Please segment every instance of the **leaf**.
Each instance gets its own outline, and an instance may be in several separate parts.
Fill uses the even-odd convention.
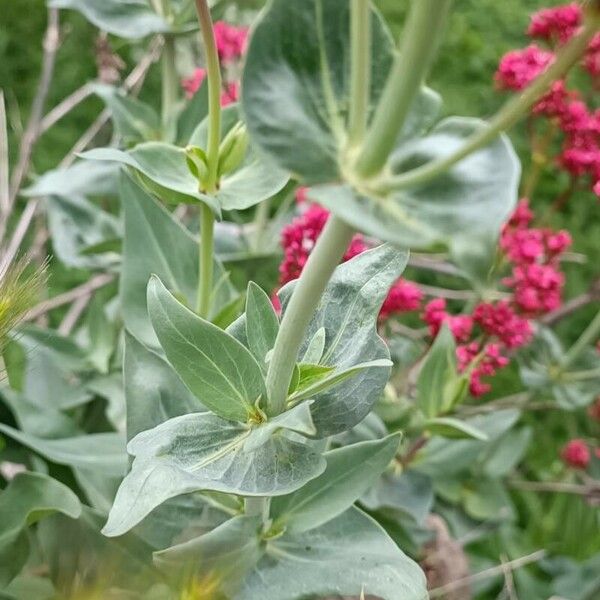
[[[346,143],[346,123],[348,115],[350,83],[350,4],[345,0],[273,0],[255,27],[247,54],[243,78],[243,110],[252,140],[281,167],[308,183],[327,182],[339,179],[339,160]],[[371,104],[375,104],[382,91],[393,59],[394,43],[379,14],[373,13],[372,24]]]
[[[374,485],[360,498],[360,504],[370,511],[382,511],[386,514],[392,513],[393,518],[407,515],[419,524],[424,524],[432,509],[434,500],[434,493],[431,478],[427,476],[412,470],[405,470],[400,473],[389,471],[382,474]]]
[[[100,373],[105,374],[109,373],[110,364],[110,360],[114,352],[117,333],[116,328],[108,319],[104,311],[104,303],[100,297],[96,296],[92,301],[87,316],[88,342],[89,343],[88,356],[88,360]]]
[[[135,339],[132,335],[126,332],[125,337],[124,364],[124,379],[127,414],[127,439],[130,440],[139,433],[150,429],[174,417],[202,410],[203,406],[182,383],[178,376],[167,362]]]
[[[169,31],[169,26],[160,16],[151,10],[147,2],[143,0],[48,0],[48,7],[67,9],[75,9],[84,15],[86,19],[100,29],[124,38],[137,39],[153,33],[163,33]]]
[[[388,599],[423,600],[427,598],[425,578],[419,566],[404,554],[374,520],[354,507],[317,529],[294,535],[285,535],[268,543],[264,557],[246,578],[240,591],[233,595],[234,600],[263,600],[273,597],[274,589],[278,600],[295,600],[312,597],[345,596],[359,597],[362,591],[366,595]]]
[[[441,329],[428,353],[419,373],[417,381],[417,404],[426,417],[434,417],[450,409],[452,398],[448,399],[446,391],[449,383],[457,377],[456,346],[453,335],[446,324]]]
[[[79,161],[68,167],[47,171],[30,186],[19,193],[26,197],[34,197],[57,196],[68,199],[74,196],[111,196],[116,194],[117,188],[119,169],[118,165],[105,163],[96,163],[88,161]]]
[[[125,215],[125,230],[120,290],[125,326],[141,342],[150,348],[158,348],[158,342],[147,313],[147,287],[150,276],[155,273],[176,296],[185,301],[188,306],[195,306],[198,280],[198,242],[160,205],[136,185],[127,175],[122,174],[120,193]],[[213,305],[218,307],[229,303],[234,296],[234,290],[227,281],[215,293]],[[214,260],[214,281],[222,280],[225,274],[221,262]]]
[[[368,198],[355,193],[349,185],[323,185],[310,190],[309,197],[323,205],[348,223],[367,234],[403,247],[418,248],[429,248],[437,244],[451,245],[458,235],[497,237],[499,229],[511,213],[517,201],[520,165],[508,137],[500,136],[488,146],[468,156],[446,173],[424,184]],[[400,173],[411,170],[433,160],[443,158],[462,145],[465,139],[488,126],[485,122],[477,119],[453,117],[440,122],[427,136],[404,141],[391,158],[393,172]]]
[[[127,141],[142,141],[159,140],[162,128],[160,117],[151,106],[135,98],[126,96],[121,90],[112,86],[97,83],[93,85],[93,90],[104,102],[111,112],[112,118],[116,131]]]
[[[407,254],[389,245],[384,245],[368,251],[337,267],[321,299],[305,336],[305,341],[299,352],[300,357],[306,352],[310,342],[320,329],[324,329],[326,338],[325,348],[319,364],[330,366],[342,371],[370,361],[390,360],[387,346],[377,333],[376,325],[378,313],[391,285],[401,274],[406,264]],[[382,394],[389,377],[389,367],[374,366],[365,369],[333,388],[315,395],[312,414],[320,438],[349,430],[365,417]],[[295,284],[291,282],[280,291],[284,312]]]
[[[290,493],[321,473],[325,467],[325,460],[308,446],[277,432],[277,428],[285,428],[289,413],[284,413],[263,425],[252,428],[245,425],[224,420],[210,413],[195,413],[171,419],[151,430],[140,433],[129,443],[128,450],[135,458],[131,471],[121,484],[104,531],[108,536],[118,536],[132,528],[164,501],[179,495],[204,490],[211,490],[248,496],[272,496]],[[260,438],[262,445],[252,443],[255,436]],[[263,428],[268,428],[271,435],[263,436]]]
[[[161,198],[164,202],[176,205],[182,203],[194,204],[201,203],[208,205],[216,215],[220,217],[220,208],[214,197],[199,192],[199,183],[189,170],[186,162],[184,149],[162,142],[145,142],[136,146],[127,152],[113,148],[96,148],[83,153],[79,156],[87,160],[117,162],[131,167],[142,175],[145,186]]]
[[[315,365],[318,364],[322,357],[325,348],[326,336],[325,328],[321,328],[315,332],[307,347],[301,360],[301,363],[306,363]]]
[[[275,498],[272,504],[272,515],[275,520],[275,527],[283,526],[289,533],[299,533],[316,528],[334,518],[346,510],[375,483],[385,468],[390,464],[398,449],[399,435],[392,435],[382,440],[364,442],[344,447],[327,452],[324,456],[327,462],[325,471],[292,495]]]
[[[488,437],[485,433],[465,421],[450,417],[438,417],[426,421],[424,427],[431,434],[453,439],[473,439],[483,441],[487,441]]]
[[[108,475],[121,476],[126,471],[127,459],[124,449],[124,440],[119,434],[111,433],[96,433],[61,439],[44,439],[17,430],[7,425],[0,423],[0,432],[29,448],[51,462],[72,467],[80,467],[86,469],[101,470]]]
[[[246,336],[248,343],[248,347],[263,370],[267,369],[266,358],[267,354],[274,346],[279,328],[279,321],[270,298],[259,286],[249,281],[246,302]]]
[[[177,133],[176,137],[178,145],[182,146],[187,145],[189,140],[199,123],[204,120],[208,113],[208,84],[204,82],[199,89],[187,103],[179,116],[177,122]]]
[[[58,511],[74,519],[78,518],[81,512],[80,502],[75,494],[63,484],[43,474],[30,472],[17,474],[5,490],[0,493],[0,586],[5,587],[20,572],[27,560],[29,552],[29,544],[25,529],[46,516]]]
[[[225,583],[228,589],[234,586],[233,581],[239,581],[247,571],[254,567],[262,553],[260,536],[261,518],[256,516],[236,516],[206,534],[179,545],[154,553],[154,563],[171,577],[175,574],[189,576],[193,575],[198,581],[209,576],[212,581]]]
[[[295,402],[313,397],[325,391],[335,387],[346,380],[353,377],[367,369],[380,368],[384,368],[389,371],[393,364],[389,359],[379,359],[359,364],[342,370],[334,370],[324,377],[318,379],[312,383],[305,382],[304,386],[300,387],[302,381],[300,380],[298,385],[299,389],[290,395],[289,402]]]
[[[179,375],[194,395],[208,408],[223,418],[246,422],[253,413],[258,402],[265,394],[264,381],[260,367],[250,352],[232,336],[188,310],[170,294],[158,278],[152,277],[148,287],[148,304],[151,321],[167,357]]]

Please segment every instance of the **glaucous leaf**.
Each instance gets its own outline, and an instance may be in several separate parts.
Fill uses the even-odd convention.
[[[338,180],[340,156],[345,146],[350,87],[350,3],[346,0],[273,0],[254,29],[247,55],[243,78],[243,112],[253,141],[283,168],[307,183],[322,183]],[[371,98],[374,103],[381,94],[393,59],[394,45],[392,38],[379,15],[375,13],[371,21],[372,55]]]
[[[74,519],[78,518],[81,512],[81,506],[78,498],[67,486],[41,473],[25,472],[17,475],[0,494],[0,585],[3,589],[21,570],[27,560],[29,552],[29,542],[25,531],[28,526],[55,512],[60,512]]]
[[[488,441],[487,434],[467,422],[451,417],[437,417],[426,421],[424,426],[426,430],[433,435],[437,435],[443,437],[453,439],[473,439],[483,441]]]
[[[138,341],[126,331],[125,336],[124,365],[124,378],[127,418],[127,439],[130,440],[139,433],[154,427],[173,417],[200,411],[203,407],[197,398],[190,392],[167,362]]]
[[[246,304],[246,317],[245,321],[246,327],[246,338],[248,343],[248,347],[263,370],[268,366],[266,362],[267,354],[274,346],[279,328],[279,321],[270,298],[258,285],[253,282],[249,282],[247,291]]]
[[[116,131],[128,142],[159,140],[161,135],[161,119],[154,109],[149,105],[135,98],[128,96],[116,87],[104,84],[94,84],[93,89],[95,94],[101,98],[111,112],[112,118]]]
[[[326,338],[324,352],[318,364],[333,367],[339,372],[369,361],[389,361],[389,352],[385,343],[378,335],[376,325],[379,310],[392,284],[403,272],[408,258],[407,253],[386,245],[368,251],[337,267],[321,299],[315,314],[309,326],[299,356],[305,353],[312,339],[319,330],[324,329]],[[390,368],[380,366],[368,367],[336,386],[313,396],[312,415],[320,438],[349,430],[365,417],[382,394],[389,377]],[[281,296],[284,309],[294,287],[293,282],[282,289]]]
[[[124,38],[137,39],[153,33],[163,33],[169,31],[169,25],[156,13],[152,10],[148,2],[144,0],[49,0],[48,5],[55,8],[66,9],[73,9],[83,14],[85,18],[100,29]]]
[[[108,475],[121,476],[125,473],[127,466],[124,439],[117,433],[96,433],[61,439],[45,439],[20,431],[0,422],[0,432],[32,450],[51,462],[72,467],[78,467],[94,470],[101,470]]]
[[[286,535],[268,542],[264,556],[246,578],[240,590],[233,595],[234,600],[295,600],[312,597],[345,596],[359,597],[363,591],[366,597],[373,596],[387,599],[426,600],[427,596],[425,577],[419,566],[403,553],[376,522],[356,508],[352,508],[318,528],[303,533]]]
[[[265,394],[265,385],[260,366],[250,352],[231,335],[193,313],[174,298],[156,276],[151,278],[148,288],[148,307],[151,321],[165,354],[181,378],[193,394],[208,408],[223,418],[243,422],[248,421],[255,411],[259,401]]]
[[[399,435],[392,435],[380,440],[363,442],[330,451],[324,454],[327,464],[325,471],[319,476],[291,495],[278,497],[273,500],[271,513],[275,527],[284,527],[286,532],[298,533],[316,528],[334,518],[346,510],[364,493],[373,485],[394,457],[398,448]]]
[[[128,444],[128,451],[135,457],[131,471],[121,484],[104,530],[105,535],[118,536],[132,528],[164,501],[179,495],[204,490],[211,490],[248,496],[272,496],[290,493],[320,474],[325,469],[325,460],[307,445],[287,435],[290,416],[288,411],[262,425],[253,427],[225,420],[210,413],[196,413],[173,418],[151,430],[140,433]],[[292,419],[293,431],[297,426],[297,419]],[[269,435],[263,435],[263,428],[268,428]],[[253,443],[256,436],[262,444]]]
[[[436,245],[451,245],[455,236],[495,236],[516,205],[520,175],[520,164],[507,136],[500,136],[488,146],[468,156],[445,173],[423,184],[386,193],[373,193],[368,197],[361,195],[346,184],[321,185],[310,190],[309,197],[323,205],[339,217],[359,230],[382,240],[391,242],[403,247],[418,248],[429,248]],[[443,158],[461,146],[468,137],[488,126],[485,122],[477,119],[453,117],[441,122],[424,137],[403,141],[390,159],[392,172],[397,174],[409,171],[433,160]]]
[[[69,198],[73,196],[96,196],[115,195],[117,191],[119,168],[117,164],[86,161],[78,161],[69,167],[47,171],[30,186],[20,193],[26,197],[60,196],[64,198]]]
[[[105,242],[121,238],[122,234],[121,226],[118,219],[81,196],[71,195],[67,198],[60,196],[51,196],[46,199],[48,221],[54,253],[59,260],[67,266],[75,268],[106,269],[118,264],[120,256],[113,252],[97,254],[89,254],[85,252],[91,247],[97,246]]]
[[[125,230],[120,290],[124,320],[127,328],[139,341],[152,348],[157,348],[159,344],[149,319],[147,308],[147,286],[151,275],[156,274],[175,295],[189,306],[195,306],[198,280],[198,241],[157,202],[132,181],[126,174],[122,174],[120,195],[124,210]],[[228,304],[234,298],[234,290],[226,279],[224,270],[219,261],[215,259],[214,268],[214,282],[225,281],[213,290],[215,307]]]

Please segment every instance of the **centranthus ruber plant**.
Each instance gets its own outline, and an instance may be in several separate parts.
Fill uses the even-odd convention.
[[[16,475],[0,502],[0,559],[13,552],[19,559],[0,569],[0,584],[12,585],[28,561],[47,556],[53,584],[68,597],[92,596],[103,577],[115,598],[270,600],[328,599],[335,597],[416,600],[442,596],[449,588],[433,585],[427,525],[432,506],[457,528],[491,529],[512,510],[501,480],[523,458],[531,429],[517,426],[520,408],[542,396],[567,411],[585,407],[597,418],[598,355],[590,348],[600,334],[600,314],[566,351],[547,326],[561,308],[565,279],[562,264],[573,241],[568,233],[537,222],[527,198],[519,193],[521,166],[506,132],[524,116],[544,114],[566,137],[559,165],[597,187],[597,116],[565,87],[567,72],[581,62],[596,77],[600,1],[538,14],[528,34],[549,44],[506,55],[495,78],[500,87],[518,92],[490,119],[442,115],[442,98],[426,84],[453,8],[451,0],[411,0],[399,43],[370,0],[270,0],[251,27],[224,23],[219,1],[108,2],[106,12],[93,2],[51,0],[50,6],[76,8],[104,30],[117,35],[156,33],[163,77],[160,115],[150,106],[105,83],[91,86],[111,110],[115,133],[110,145],[81,152],[75,166],[39,177],[23,194],[47,198],[57,252],[72,267],[105,270],[111,283],[118,272],[118,296],[91,306],[84,329],[69,338],[71,322],[44,336],[34,327],[15,337],[5,358],[10,381],[5,396],[16,423],[0,425],[0,433],[23,447],[60,469],[72,468],[72,490],[53,478],[54,470]],[[575,438],[556,457],[565,479],[593,472],[597,452],[590,440]],[[494,377],[512,368],[529,390],[524,394],[482,402]],[[274,252],[266,238],[279,236],[283,251],[276,291],[253,274]],[[104,185],[121,200],[122,221],[87,201]],[[470,290],[440,288],[415,276],[418,268],[469,282]],[[83,542],[81,554],[59,561],[62,528]],[[40,524],[36,552],[29,552],[28,524],[54,513]],[[81,408],[96,398],[102,398],[102,418]],[[193,68],[177,69],[182,49],[194,55]],[[39,373],[60,391],[50,394],[34,373]],[[122,14],[143,16],[132,29]],[[49,406],[30,402],[32,394],[47,398]],[[103,234],[86,227],[93,217]],[[98,556],[111,556],[100,568]]]

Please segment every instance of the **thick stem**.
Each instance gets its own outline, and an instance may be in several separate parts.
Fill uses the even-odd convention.
[[[263,522],[267,522],[270,506],[270,498],[266,497],[245,497],[245,514],[248,516],[262,516]]]
[[[369,0],[352,0],[351,11],[351,98],[349,122],[349,142],[352,147],[361,143],[366,132],[370,95],[371,37],[371,13]]]
[[[563,372],[569,368],[586,348],[595,341],[595,340],[600,334],[600,310],[582,334],[565,355],[560,366],[560,372]]]
[[[203,318],[208,319],[210,313],[211,307],[213,280],[213,265],[214,229],[215,218],[211,208],[205,204],[201,204],[200,211],[200,233],[199,256],[199,274],[197,304],[197,313]]]
[[[569,41],[558,53],[554,62],[520,94],[509,100],[497,114],[489,121],[488,126],[468,139],[465,144],[444,158],[432,161],[420,167],[398,176],[390,178],[382,185],[378,187],[378,191],[382,192],[409,187],[428,181],[450,169],[454,165],[469,155],[492,142],[496,137],[514,125],[535,103],[547,90],[554,81],[563,77],[566,73],[580,58],[585,52],[592,38],[600,26],[600,17],[594,15],[590,18],[580,33]]]
[[[163,52],[161,57],[162,79],[161,83],[162,87],[162,121],[163,129],[166,133],[178,99],[179,81],[176,69],[176,57],[175,40],[173,36],[169,35],[165,35]]]
[[[381,170],[393,148],[413,102],[430,68],[449,10],[452,0],[413,0],[404,32],[400,51],[397,57],[377,108],[363,146],[363,150],[356,164],[358,176],[365,178],[372,177]]]
[[[268,399],[268,412],[275,415],[284,411],[289,386],[300,347],[309,324],[314,314],[323,292],[334,270],[341,260],[354,234],[354,230],[336,217],[332,216],[327,223],[312,252],[295,287],[293,294],[286,308],[275,344],[266,379]]]
[[[196,0],[196,5],[204,47],[209,95],[209,120],[207,154],[208,172],[206,192],[210,194],[216,192],[217,182],[221,121],[221,108],[220,101],[222,81],[219,61],[210,10],[206,0]]]

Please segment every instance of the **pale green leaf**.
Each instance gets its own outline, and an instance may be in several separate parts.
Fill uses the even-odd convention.
[[[248,343],[248,347],[264,371],[267,368],[266,359],[267,354],[274,346],[279,328],[279,321],[270,298],[259,286],[251,281],[248,285],[246,304],[246,336]]]
[[[488,437],[486,433],[478,429],[468,422],[451,417],[438,417],[427,420],[424,426],[427,431],[433,435],[454,439],[471,439],[483,441],[487,441]]]

